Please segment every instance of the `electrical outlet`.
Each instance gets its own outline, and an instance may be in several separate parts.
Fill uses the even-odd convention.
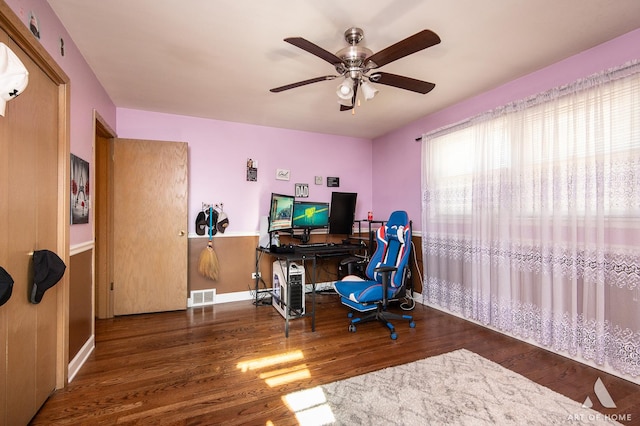
[[[253,272],[252,275],[252,279],[262,278],[261,277],[261,273],[257,273]]]

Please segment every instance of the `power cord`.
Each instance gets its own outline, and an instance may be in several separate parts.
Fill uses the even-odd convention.
[[[404,299],[404,302],[400,304],[400,308],[404,310],[414,310],[416,302],[413,296],[413,286],[412,284],[410,294],[406,295]],[[414,262],[416,272],[417,272],[420,282],[422,282],[422,275],[420,272],[419,266],[417,260],[416,249],[415,245],[413,241],[411,241],[411,244]],[[410,280],[412,279],[411,271],[409,268],[409,276],[406,278]]]
[[[258,306],[271,305],[272,303],[271,292],[268,287],[261,275],[258,279],[258,282],[263,284],[265,290],[261,291],[259,284],[257,289],[255,286],[249,286],[249,292],[253,300],[253,305]],[[262,256],[260,252],[256,259],[255,270],[259,270],[259,266]]]

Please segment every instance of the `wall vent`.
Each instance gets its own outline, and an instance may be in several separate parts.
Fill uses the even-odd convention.
[[[191,296],[188,302],[188,306],[191,307],[213,305],[215,302],[216,289],[206,289],[204,290],[191,291]]]

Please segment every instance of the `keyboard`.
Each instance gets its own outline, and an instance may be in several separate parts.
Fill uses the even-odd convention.
[[[303,248],[316,248],[325,247],[329,246],[329,243],[305,243],[301,244],[298,244],[298,247]]]

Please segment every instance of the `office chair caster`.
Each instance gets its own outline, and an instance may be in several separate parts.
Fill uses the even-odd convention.
[[[393,340],[396,340],[397,338],[397,333],[393,332],[390,334],[390,338]]]
[[[414,321],[412,321],[409,323],[409,327],[411,328],[415,328],[416,325]]]
[[[348,328],[349,332],[355,333],[356,331],[356,326],[352,324],[350,324]]]

